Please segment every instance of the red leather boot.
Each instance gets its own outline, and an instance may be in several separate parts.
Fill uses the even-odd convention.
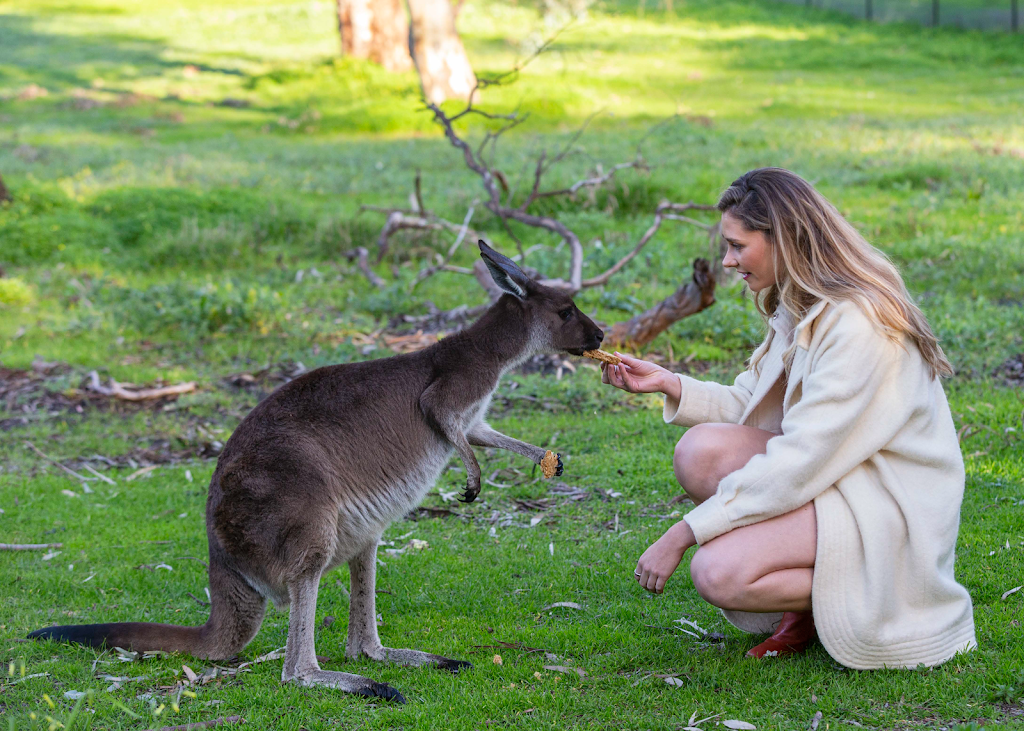
[[[808,611],[801,612],[785,612],[774,634],[765,641],[749,650],[745,655],[757,658],[778,656],[802,653],[816,636],[812,613]]]

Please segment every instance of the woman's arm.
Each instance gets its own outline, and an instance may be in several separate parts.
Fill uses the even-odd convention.
[[[662,593],[665,585],[680,563],[685,552],[697,543],[691,528],[685,521],[679,521],[671,527],[653,544],[643,553],[638,562],[634,575],[641,586],[654,593]]]
[[[697,380],[681,374],[675,374],[658,365],[616,352],[623,362],[619,365],[602,364],[602,381],[628,392],[637,393],[665,393],[664,421],[682,426],[691,426],[702,423],[737,423],[743,414],[757,383],[757,375],[748,370],[739,375],[732,386]]]

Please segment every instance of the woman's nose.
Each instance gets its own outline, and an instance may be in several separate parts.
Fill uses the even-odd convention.
[[[723,266],[727,268],[732,268],[738,266],[738,261],[733,257],[731,253],[727,253],[723,259]]]

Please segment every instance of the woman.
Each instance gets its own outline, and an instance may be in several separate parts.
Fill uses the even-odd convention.
[[[690,564],[696,591],[743,631],[775,633],[747,654],[760,657],[801,652],[817,633],[831,657],[851,668],[934,666],[976,646],[970,595],[954,578],[953,564],[965,475],[955,429],[939,378],[953,372],[920,310],[913,304],[897,271],[810,184],[788,170],[767,167],[744,174],[721,196],[722,232],[729,246],[723,264],[739,271],[769,325],[766,338],[732,386],[699,381],[625,355],[621,365],[604,367],[603,380],[626,391],[665,393],[664,421],[689,428],[674,450],[675,477],[697,506],[642,554],[634,575],[648,591],[660,593],[690,546],[700,545]]]

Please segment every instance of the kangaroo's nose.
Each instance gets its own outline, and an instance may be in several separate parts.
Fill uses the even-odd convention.
[[[604,337],[604,332],[600,330],[598,330],[596,334],[597,340],[599,344],[603,341]]]

